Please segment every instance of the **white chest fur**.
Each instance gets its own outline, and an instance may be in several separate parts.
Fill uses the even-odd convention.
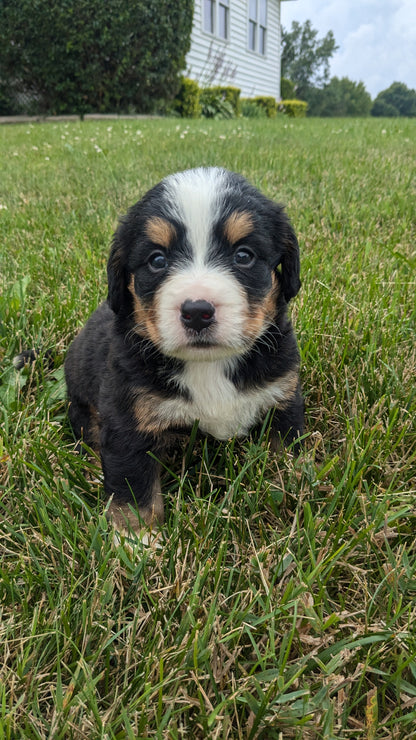
[[[211,362],[186,362],[183,372],[175,378],[177,385],[189,393],[190,400],[176,398],[163,401],[159,407],[159,413],[164,419],[168,418],[172,423],[190,426],[198,419],[201,431],[222,440],[235,436],[247,435],[251,427],[257,422],[262,420],[267,410],[278,404],[287,398],[289,388],[293,389],[293,383],[297,376],[292,370],[284,376],[262,387],[242,391],[237,389],[234,384],[227,376],[229,361],[220,360]]]

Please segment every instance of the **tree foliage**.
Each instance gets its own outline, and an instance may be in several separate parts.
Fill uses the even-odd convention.
[[[0,76],[3,98],[7,95],[10,102],[24,95],[30,99],[33,111],[58,113],[98,111],[151,110],[157,100],[173,97],[180,83],[179,73],[185,67],[185,56],[189,48],[194,0],[105,0],[3,0],[0,4]]]
[[[319,87],[325,84],[329,77],[329,65],[331,57],[338,48],[332,31],[328,31],[324,38],[318,40],[318,31],[312,28],[311,22],[308,20],[302,25],[296,21],[292,22],[291,31],[282,30],[282,57],[281,61],[282,71],[282,76],[289,79],[296,85],[296,97],[307,100],[308,90],[312,87]]]
[[[327,117],[331,116],[346,117],[351,116],[356,117],[369,115],[372,103],[370,94],[366,90],[362,82],[356,82],[352,81],[346,77],[340,79],[334,76],[323,88],[315,88],[308,91],[309,115]]]
[[[296,98],[295,91],[295,84],[290,80],[286,78],[282,77],[281,80],[281,98],[285,100],[294,99]]]
[[[371,112],[373,116],[385,116],[389,117],[398,116],[416,117],[416,91],[408,88],[405,84],[398,82],[394,82],[389,88],[379,93],[374,102]]]

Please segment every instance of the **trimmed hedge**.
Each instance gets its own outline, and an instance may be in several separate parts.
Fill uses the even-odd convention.
[[[213,87],[211,88],[202,88],[200,99],[202,110],[202,115],[207,118],[222,118],[224,119],[233,118],[235,114],[231,104],[217,88]]]
[[[8,100],[25,101],[31,112],[76,113],[137,110],[143,112],[155,109],[160,101],[174,98],[180,83],[179,73],[185,66],[185,56],[189,49],[194,0],[183,0],[179,3],[174,0],[101,0],[3,0],[0,4],[0,76],[3,98],[7,90]]]
[[[231,105],[235,115],[238,116],[240,113],[240,95],[241,91],[238,87],[230,86],[221,86],[220,85],[209,88],[213,94],[217,94],[225,101]]]
[[[202,109],[200,101],[201,91],[197,82],[189,78],[183,78],[181,84],[179,91],[173,103],[173,108],[176,113],[185,118],[199,118],[202,113]]]
[[[232,86],[216,86],[199,89],[198,83],[188,78],[183,78],[180,90],[173,103],[172,109],[182,117],[194,118],[201,116],[208,118],[231,118],[236,115],[242,115],[246,117],[275,117],[278,110],[292,117],[305,117],[308,105],[306,102],[297,100],[284,100],[278,104],[273,96],[258,96],[254,98],[240,98],[240,89]]]
[[[279,106],[279,110],[290,117],[298,118],[306,116],[308,106],[307,102],[299,100],[282,100]]]
[[[263,118],[267,117],[266,111],[263,107],[256,104],[252,98],[240,98],[241,116],[249,118]]]
[[[172,109],[182,117],[189,118],[196,118],[201,116],[209,118],[231,118],[240,113],[240,89],[232,86],[217,86],[204,88],[200,88],[197,82],[188,78],[183,78],[180,89],[172,105]]]
[[[267,117],[272,118],[276,116],[277,112],[277,103],[275,98],[271,96],[257,96],[253,98],[253,102],[265,110]]]

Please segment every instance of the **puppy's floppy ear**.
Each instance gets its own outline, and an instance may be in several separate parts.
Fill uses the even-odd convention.
[[[111,250],[107,265],[108,289],[108,302],[111,308],[116,314],[120,313],[124,302],[127,289],[127,272],[125,264],[125,256],[122,242],[119,236],[120,226],[114,236]]]
[[[282,206],[277,204],[273,204],[273,210],[274,222],[273,235],[276,247],[280,254],[279,263],[282,269],[279,273],[279,277],[284,297],[287,302],[297,294],[301,286],[300,275],[300,269],[299,246],[295,233],[289,220]]]
[[[289,221],[287,219],[285,239],[285,250],[283,254],[281,263],[282,269],[281,273],[283,294],[287,302],[297,294],[301,286],[300,275],[300,268],[299,247],[297,239],[293,229]]]

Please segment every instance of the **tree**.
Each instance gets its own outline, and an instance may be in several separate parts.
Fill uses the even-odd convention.
[[[372,103],[370,94],[366,90],[362,82],[357,83],[345,77],[340,79],[337,77],[333,77],[328,84],[321,88],[309,89],[309,114],[313,116],[336,116],[340,117],[351,116],[369,116]]]
[[[296,98],[295,88],[295,84],[290,80],[286,78],[282,77],[281,80],[281,96],[283,100],[291,100]]]
[[[194,0],[134,0],[0,0],[0,103],[2,92],[15,100],[24,95],[31,100],[32,108],[40,112],[64,113],[72,112],[136,110],[145,111],[150,109],[161,99],[173,97],[180,84],[179,72],[185,67],[185,56],[189,48]]]
[[[307,20],[303,26],[296,21],[292,22],[291,31],[282,30],[282,57],[281,62],[282,76],[289,79],[295,84],[297,97],[308,100],[307,94],[310,88],[323,86],[329,77],[329,65],[331,57],[338,48],[332,31],[328,31],[324,38],[318,40],[318,31],[312,28],[311,22]]]
[[[408,88],[404,83],[394,82],[390,87],[378,94],[374,102],[371,112],[373,116],[401,116],[416,117],[416,91]]]

